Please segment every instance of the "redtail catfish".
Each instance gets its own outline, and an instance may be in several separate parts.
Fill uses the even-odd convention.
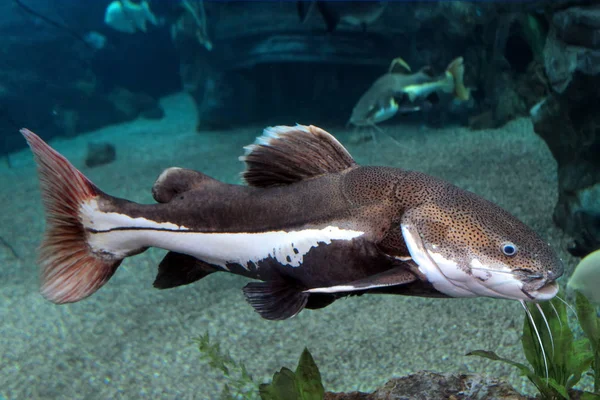
[[[170,168],[161,173],[151,189],[157,204],[139,204],[105,194],[61,155],[30,131],[21,129],[36,158],[47,219],[47,229],[40,254],[42,296],[55,303],[75,302],[93,294],[110,279],[125,258],[137,255],[151,246],[169,250],[160,264],[154,286],[163,289],[192,283],[220,270],[255,279],[243,289],[247,300],[263,318],[278,320],[290,318],[305,308],[322,308],[343,296],[376,293],[440,297],[489,297],[531,301],[549,300],[556,295],[563,265],[551,247],[531,229],[503,209],[477,195],[423,173],[388,167],[360,166],[334,137],[316,126],[268,127],[254,145],[246,147],[244,185],[227,184],[190,169]]]

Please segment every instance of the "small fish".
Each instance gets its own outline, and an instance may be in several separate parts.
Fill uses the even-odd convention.
[[[392,63],[388,72],[376,80],[373,84],[361,97],[353,109],[349,123],[356,126],[374,126],[378,123],[391,118],[399,112],[406,113],[420,111],[425,107],[430,106],[429,97],[437,93],[454,93],[455,97],[463,101],[469,100],[470,95],[469,91],[464,85],[464,62],[462,57],[458,57],[450,63],[444,74],[440,79],[432,76],[430,68],[426,67],[415,73],[411,73],[410,67],[400,58],[395,59]],[[403,100],[399,104],[397,99]],[[397,70],[399,65],[402,70]]]
[[[158,21],[152,12],[147,1],[142,1],[139,5],[129,0],[114,0],[106,8],[104,21],[106,25],[118,31],[125,33],[134,33],[138,31],[147,32],[147,22],[157,25]]]
[[[358,165],[334,136],[315,126],[268,127],[241,159],[247,164],[242,176],[247,185],[226,184],[194,170],[172,167],[161,173],[151,189],[157,204],[139,204],[105,194],[66,159],[29,130],[21,130],[36,158],[48,227],[40,251],[41,295],[56,304],[76,302],[93,294],[110,279],[124,259],[141,253],[152,246],[169,251],[160,263],[154,286],[163,289],[189,284],[220,270],[259,280],[247,284],[243,289],[246,299],[263,318],[274,320],[288,319],[303,310],[321,308],[344,296],[380,293],[435,297],[488,297],[537,302],[553,298],[559,289],[556,279],[563,274],[563,265],[551,247],[526,225],[500,207],[472,193],[423,173],[394,168]]]
[[[360,26],[363,31],[367,31],[367,26],[376,21],[383,13],[388,4],[388,1],[358,1],[346,2],[336,1],[332,2],[312,0],[307,6],[306,1],[296,1],[297,9],[301,22],[305,21],[315,6],[323,18],[326,24],[328,32],[333,32],[340,23],[346,23],[353,26]]]
[[[575,269],[567,284],[567,287],[572,290],[581,292],[592,303],[596,305],[600,305],[600,249],[589,254],[581,260]]]

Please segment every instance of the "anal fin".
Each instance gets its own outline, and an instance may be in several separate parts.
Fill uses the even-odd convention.
[[[157,289],[167,289],[189,284],[197,281],[214,272],[218,271],[218,269],[206,263],[191,256],[174,252],[168,252],[159,265],[158,273],[153,285]]]
[[[307,290],[304,292],[313,294],[318,293],[335,293],[361,291],[373,289],[384,288],[392,286],[403,285],[414,282],[419,279],[405,266],[399,266],[383,272],[363,279],[350,282],[350,283],[328,287],[313,288]]]
[[[333,294],[322,294],[312,294],[309,296],[307,304],[305,306],[306,309],[313,309],[311,310],[320,309],[326,307],[330,305],[338,298]]]
[[[310,295],[299,288],[282,279],[271,280],[273,281],[261,282],[252,282],[247,284],[243,289],[244,294],[249,304],[264,318],[270,320],[284,320],[294,316],[304,309],[307,304]]]

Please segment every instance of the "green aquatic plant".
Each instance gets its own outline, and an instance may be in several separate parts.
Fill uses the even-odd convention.
[[[296,371],[294,372],[287,368],[283,367],[280,371],[275,373],[273,379],[272,383],[260,385],[260,395],[262,400],[322,400],[325,394],[319,370],[310,353],[306,347],[301,355]]]
[[[518,368],[523,375],[528,377],[538,390],[542,399],[550,400],[559,399],[570,399],[570,393],[573,388],[581,379],[583,374],[594,366],[594,352],[598,358],[596,351],[588,338],[575,339],[573,332],[568,322],[567,305],[559,296],[548,302],[524,305],[527,315],[524,321],[522,340],[522,347],[529,366],[500,356],[494,352],[479,350],[468,353],[468,355],[475,355],[504,362]],[[591,335],[596,338],[596,350],[600,344],[600,328],[599,322],[594,310],[594,325],[588,308],[579,312],[580,306],[584,304],[578,301],[578,314],[585,315],[587,328]],[[600,396],[591,392],[583,392],[581,399],[600,399]],[[583,326],[583,319],[579,318]]]
[[[222,349],[219,342],[211,341],[208,332],[195,340],[203,358],[208,362],[210,366],[221,371],[227,380],[221,393],[221,400],[235,400],[239,399],[248,400],[260,399],[265,400],[320,400],[324,398],[324,391],[319,370],[310,352],[305,348],[301,355],[295,372],[285,367],[274,374],[272,382],[257,385],[243,363],[234,360],[228,352]]]
[[[207,361],[210,366],[221,371],[225,377],[227,381],[222,390],[221,395],[221,400],[229,400],[246,399],[250,400],[259,399],[258,392],[258,386],[255,382],[243,363],[234,360],[226,350],[222,349],[220,343],[216,341],[211,341],[208,331],[207,333],[199,337],[194,340],[197,345],[203,359]]]
[[[598,311],[596,306],[592,305],[588,299],[580,292],[576,290],[576,311],[579,323],[592,348],[593,356],[592,364],[591,364],[594,381],[594,391],[600,399],[600,319],[598,316]]]

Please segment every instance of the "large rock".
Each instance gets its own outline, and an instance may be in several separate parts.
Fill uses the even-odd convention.
[[[551,27],[544,54],[546,72],[552,86],[556,93],[563,93],[569,86],[577,75],[594,76],[600,74],[600,4],[592,6],[574,6],[555,13],[552,18]],[[594,88],[588,88],[576,97],[586,96],[589,89],[593,92]]]
[[[466,400],[531,400],[532,398],[523,396],[509,385],[498,380],[475,374],[468,374],[456,375],[447,373],[441,374],[428,371],[421,371],[415,374],[400,378],[396,378],[389,381],[381,388],[370,394],[357,392],[347,393],[327,393],[324,400],[403,400],[407,399],[422,400],[438,400],[443,399]]]
[[[181,75],[184,86],[196,101],[198,112],[198,129],[203,130],[243,123],[251,119],[264,121],[300,120],[346,122],[355,102],[377,77],[386,71],[391,60],[401,56],[416,69],[431,64],[440,74],[448,63],[468,47],[475,58],[474,48],[483,53],[484,45],[476,31],[497,16],[491,3],[445,2],[421,4],[390,2],[381,16],[363,32],[360,27],[341,24],[331,33],[327,32],[323,19],[317,12],[312,12],[304,23],[300,22],[295,2],[279,2],[276,7],[272,2],[240,2],[236,3],[204,2],[213,46],[209,52],[197,38],[196,30],[192,25],[180,23],[191,28],[177,32],[176,45],[182,61]],[[468,59],[468,81],[482,63],[473,63]],[[219,23],[211,26],[212,16],[219,16]]]
[[[559,197],[554,214],[555,222],[568,233],[575,237],[575,242],[570,250],[575,255],[582,256],[600,247],[600,116],[597,105],[600,101],[600,4],[595,5],[573,6],[559,10],[552,15],[550,31],[544,52],[545,70],[553,92],[531,110],[535,130],[546,142],[558,164]]]

